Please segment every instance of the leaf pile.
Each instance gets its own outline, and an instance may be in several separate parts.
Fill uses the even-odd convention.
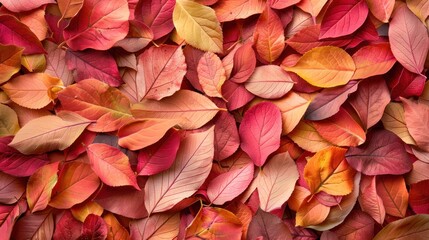
[[[284,239],[425,239],[429,231],[429,86],[427,82],[429,63],[429,3],[423,0],[50,0],[0,0],[0,213],[0,236],[4,239]]]

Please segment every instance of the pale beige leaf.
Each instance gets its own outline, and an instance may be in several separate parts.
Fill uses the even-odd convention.
[[[217,55],[211,52],[205,52],[199,61],[197,67],[198,76],[199,82],[204,92],[207,96],[214,97],[218,97],[222,98],[221,92],[221,88],[226,79],[226,73],[221,60]]]
[[[406,143],[409,144],[416,145],[415,141],[410,134],[406,125],[404,112],[405,113],[403,105],[400,103],[391,102],[386,106],[382,119],[381,119],[383,124],[386,129],[394,133],[399,137]]]
[[[15,135],[16,133],[19,129],[18,117],[16,113],[13,109],[6,105],[0,104],[0,137],[4,136]]]
[[[304,149],[311,152],[317,152],[327,147],[332,146],[332,144],[323,139],[314,127],[311,122],[305,121],[301,121],[295,128],[292,132],[290,132],[288,136],[299,146]]]
[[[295,92],[291,91],[287,95],[280,99],[272,101],[276,106],[280,109],[282,118],[282,134],[287,134],[291,132],[298,124],[304,115],[310,103],[310,101]]]

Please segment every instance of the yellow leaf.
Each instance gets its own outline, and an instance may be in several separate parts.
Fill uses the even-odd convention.
[[[173,13],[173,22],[177,32],[180,37],[184,38],[187,43],[201,50],[219,53],[223,52],[223,36],[219,21],[216,17],[214,10],[209,7],[200,4],[189,0],[177,0]]]
[[[305,150],[312,152],[316,152],[321,150],[327,147],[332,146],[332,144],[322,138],[313,125],[312,122],[303,120],[303,121],[299,122],[297,126],[288,135],[297,145]]]
[[[15,111],[6,105],[0,104],[0,137],[4,136],[15,135],[16,133],[19,129],[18,117]]]
[[[329,194],[337,196],[343,196],[352,192],[353,188],[354,175],[355,173],[354,169],[350,167],[345,158],[346,149],[337,147],[329,147],[318,152],[312,157],[308,161],[304,169],[304,177],[309,187],[312,194],[315,194],[321,191],[323,191]]]
[[[354,74],[356,67],[352,57],[345,51],[338,47],[328,46],[314,48],[307,52],[300,58],[295,66],[291,67],[286,67],[287,71],[295,72],[297,74],[311,85],[324,88],[329,88],[347,84],[351,79]]]

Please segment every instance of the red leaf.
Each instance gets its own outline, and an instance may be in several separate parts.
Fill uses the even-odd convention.
[[[18,46],[24,48],[23,55],[33,54],[37,54],[46,53],[42,45],[37,37],[28,27],[13,16],[5,14],[0,16],[0,32],[2,33],[0,36],[0,42],[1,44]]]
[[[76,220],[73,216],[69,210],[66,210],[56,224],[55,230],[53,235],[53,239],[56,240],[73,240],[77,239],[80,235],[82,227],[82,223]]]
[[[264,61],[271,63],[275,61],[281,54],[285,46],[285,40],[284,31],[281,20],[273,10],[267,5],[263,12],[261,14],[255,27],[254,36],[254,42],[257,53],[261,56]]]
[[[321,120],[332,116],[339,111],[340,107],[347,99],[348,95],[356,91],[358,87],[358,81],[351,81],[346,85],[322,90],[311,102],[305,114],[305,118],[311,120]]]
[[[367,6],[365,0],[339,0],[330,4],[325,14],[321,24],[320,37],[322,39],[327,38],[331,38],[343,36],[350,34],[354,32],[361,26],[362,26],[366,19],[369,11]]]
[[[407,69],[412,72],[419,74],[423,71],[425,60],[427,56],[429,48],[429,37],[427,33],[427,30],[424,25],[408,8],[405,4],[400,4],[392,14],[392,19],[389,25],[389,31],[388,33],[392,52],[396,59]]]
[[[58,170],[59,162],[48,164],[42,167],[35,172],[29,179],[27,186],[26,196],[29,207],[32,213],[46,208],[51,198],[52,190],[57,182],[58,178],[57,174]]]
[[[246,81],[252,74],[255,69],[256,65],[256,56],[254,51],[252,47],[252,43],[248,42],[237,49],[237,50],[233,56],[233,67],[232,69],[230,81],[232,81],[238,83],[242,83]]]
[[[248,233],[248,239],[292,239],[292,235],[288,228],[281,219],[274,215],[270,213],[265,212],[258,208],[258,210],[250,223]]]
[[[12,234],[12,239],[52,239],[53,234],[54,230],[54,218],[51,211],[47,211],[37,214],[33,214],[25,215],[23,218],[19,219],[14,227],[14,230]]]
[[[161,140],[154,144],[144,149],[140,150],[138,157],[138,161],[137,170],[139,176],[150,175],[154,175],[161,172],[166,170],[171,167],[176,157],[180,144],[180,136],[177,131],[172,131],[168,132]]]
[[[16,205],[1,205],[0,208],[0,236],[4,237],[6,239],[10,239],[14,225],[20,215],[24,213],[27,209],[27,205],[25,201],[26,200],[21,199]]]
[[[110,53],[105,51],[86,50],[77,52],[75,51],[67,51],[65,56],[66,58],[68,68],[73,72],[73,75],[76,82],[79,82],[85,79],[92,78],[97,79],[108,84],[113,87],[117,87],[124,83],[119,74],[118,68],[114,59]]]
[[[356,52],[352,56],[353,59],[356,65],[356,70],[352,78],[353,79],[362,79],[377,75],[383,74],[387,72],[392,68],[396,61],[396,60],[391,51],[390,46],[388,42],[381,42],[383,43],[374,44],[362,47]]]
[[[367,129],[379,122],[383,115],[384,110],[390,101],[389,91],[383,78],[377,78],[379,77],[365,80],[360,83],[359,84],[357,92],[351,95],[349,102],[355,110],[359,117],[363,125],[364,129]]]
[[[9,136],[0,138],[0,170],[8,174],[15,176],[22,177],[31,176],[36,170],[45,165],[49,163],[47,154],[25,155],[13,148],[7,145],[12,141],[13,136]]]
[[[135,187],[138,191],[141,188],[138,186],[136,176],[132,170],[129,161],[128,157],[118,149],[109,145],[100,143],[95,143],[88,146],[87,149],[88,156],[91,164],[91,167],[94,171],[104,183],[110,186],[122,186],[127,185]]]
[[[185,57],[180,46],[163,45],[160,47],[151,47],[140,55],[139,55],[138,60],[136,80],[137,89],[140,101],[142,98],[159,100],[165,97],[173,95],[177,91],[179,90],[184,76],[186,72],[186,68]]]
[[[350,240],[355,239],[371,239],[374,235],[374,220],[370,216],[365,213],[358,210],[355,210],[350,213],[342,224],[332,230],[340,239]]]
[[[138,20],[142,20],[146,25],[152,29],[154,36],[155,40],[160,38],[172,31],[174,27],[172,19],[172,15],[174,8],[175,4],[175,0],[152,0],[148,1],[138,1],[135,11],[135,18]]]
[[[240,144],[239,134],[234,117],[230,113],[223,111],[219,112],[215,122],[215,127],[214,131],[215,135],[214,148],[214,159],[219,161],[225,159],[233,154],[238,148]]]
[[[222,93],[224,98],[226,99],[227,103],[228,110],[232,111],[242,107],[253,99],[255,96],[248,91],[242,84],[238,84],[232,81],[228,80],[223,84],[222,89]]]
[[[386,214],[402,218],[406,216],[409,195],[407,190],[403,176],[397,176],[386,175],[382,176],[377,176],[377,185],[376,183],[377,192],[382,200],[386,210]]]
[[[389,80],[388,84],[391,91],[391,98],[398,101],[400,97],[408,98],[415,96],[420,96],[422,93],[425,85],[426,77],[409,71],[401,65],[397,64],[393,69],[392,75],[389,75]]]
[[[367,175],[396,174],[394,175],[403,174],[409,172],[412,166],[401,139],[391,132],[386,130],[377,130],[379,131],[370,132],[367,137],[367,141],[362,145],[358,147],[350,147],[346,154],[346,159],[353,168]]]
[[[120,0],[112,2],[108,0],[85,0],[81,9],[77,15],[72,18],[68,27],[64,31],[64,37],[68,46],[75,51],[91,48],[99,50],[106,50],[112,47],[114,43],[122,39],[127,35],[129,27],[128,19],[130,13],[127,0]]]
[[[429,187],[429,180],[425,180],[414,184],[411,184],[409,196],[409,202],[410,206],[416,214],[429,214],[429,195],[427,190]]]
[[[93,240],[103,240],[107,238],[108,228],[106,222],[99,216],[92,214],[90,214],[85,220],[83,224],[82,233],[78,239],[79,240],[84,240],[88,239]]]
[[[20,178],[14,177],[2,172],[0,172],[0,203],[5,204],[12,204],[17,202],[24,193],[25,191],[25,185],[26,183],[24,178]]]
[[[264,102],[256,105],[248,110],[245,114],[239,128],[240,137],[242,141],[241,143],[241,147],[251,158],[256,166],[263,166],[268,156],[280,147],[280,137],[282,130],[281,114],[277,106],[272,103]]]

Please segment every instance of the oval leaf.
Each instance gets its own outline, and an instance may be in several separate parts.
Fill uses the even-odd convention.
[[[356,64],[356,70],[352,78],[353,79],[362,79],[377,75],[383,74],[387,72],[392,68],[396,61],[396,60],[390,49],[390,44],[386,42],[387,43],[381,43],[365,46],[361,48],[351,56]]]
[[[376,240],[391,240],[400,238],[419,239],[425,239],[429,233],[429,214],[418,214],[420,215],[409,216],[409,217],[392,222],[385,226],[373,239]]]
[[[29,179],[27,186],[26,195],[28,204],[31,212],[42,210],[46,208],[51,198],[52,190],[57,182],[58,178],[57,174],[58,170],[59,162],[56,162],[51,164],[46,165],[37,170]]]
[[[409,195],[405,183],[403,176],[391,176],[385,175],[387,176],[377,176],[376,186],[377,192],[382,200],[387,214],[398,217],[402,218],[406,216],[406,213],[408,205],[408,201]]]
[[[226,73],[221,60],[217,55],[211,52],[207,52],[202,55],[199,61],[197,67],[198,78],[202,89],[207,96],[214,97],[222,97],[221,88],[226,79]]]
[[[140,239],[144,240],[153,239],[174,239],[177,235],[179,233],[180,217],[179,213],[163,213],[159,214],[154,214],[147,218],[142,219],[133,221],[130,224],[130,234],[131,239]]]

